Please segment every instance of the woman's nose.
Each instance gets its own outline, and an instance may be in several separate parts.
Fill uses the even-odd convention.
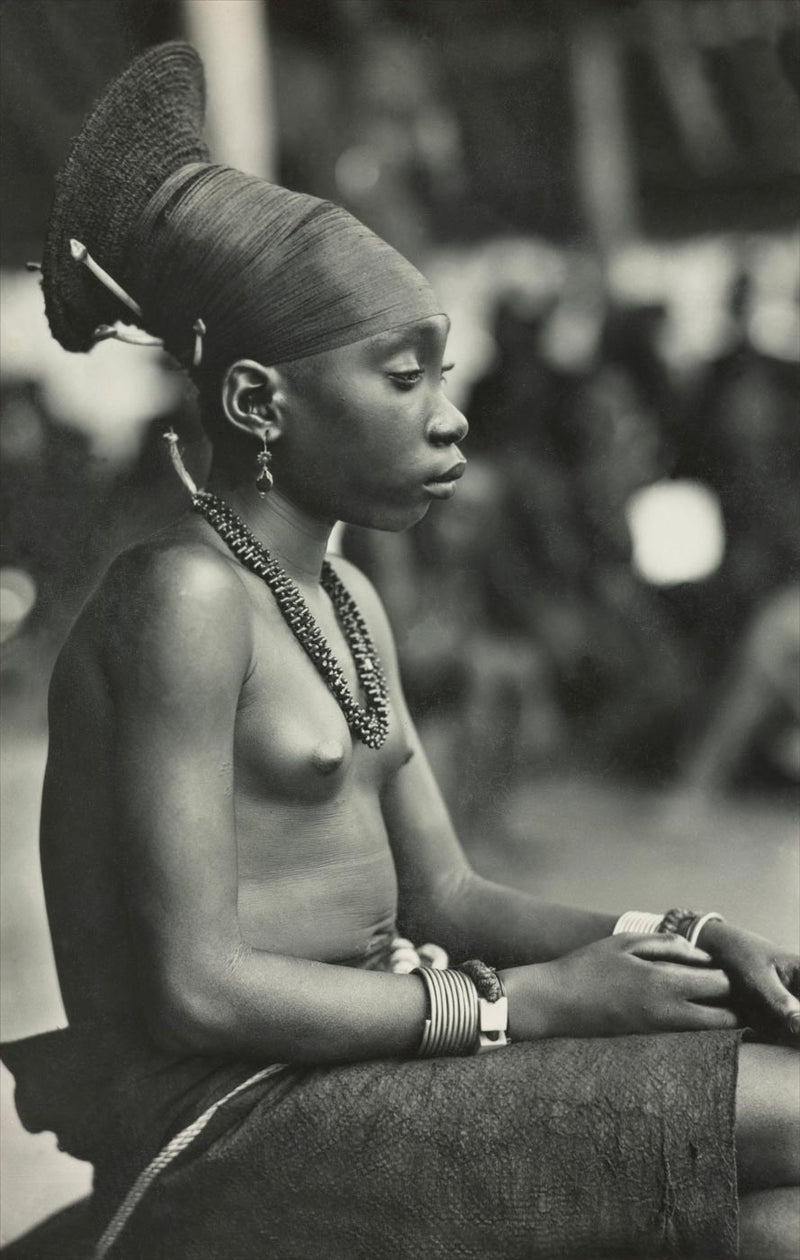
[[[466,438],[469,427],[467,420],[459,410],[447,399],[443,399],[441,405],[429,422],[428,431],[429,440],[438,445],[443,445],[459,444]]]

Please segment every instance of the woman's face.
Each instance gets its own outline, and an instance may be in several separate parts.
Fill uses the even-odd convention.
[[[297,505],[318,518],[389,530],[402,530],[422,519],[433,499],[450,497],[466,462],[456,446],[465,438],[469,425],[445,394],[445,348],[450,322],[443,316],[437,316],[280,368],[281,387],[275,397],[284,421],[281,437],[274,444],[276,486]]]

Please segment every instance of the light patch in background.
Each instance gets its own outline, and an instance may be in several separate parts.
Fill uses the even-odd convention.
[[[186,390],[184,374],[171,366],[168,358],[161,349],[125,345],[109,340],[98,344],[88,354],[70,353],[62,349],[49,333],[40,285],[29,272],[3,271],[0,287],[0,325],[2,329],[3,373],[5,382],[30,381],[39,386],[45,407],[56,420],[88,434],[94,456],[122,465],[134,458],[140,449],[143,433],[154,416],[167,413],[178,405]]]
[[[736,262],[730,240],[722,237],[710,237],[667,246],[643,242],[635,242],[619,251],[610,262],[608,279],[610,291],[615,300],[625,303],[663,302],[667,310],[667,320],[659,348],[669,366],[676,372],[681,372],[722,354],[728,347],[732,335],[726,310],[730,289],[736,272]]]
[[[732,287],[738,276],[746,276],[751,288],[750,307],[746,318],[748,335],[759,351],[794,363],[800,357],[797,294],[800,283],[800,235],[796,232],[763,235],[713,236],[663,244],[639,241],[623,247],[611,257],[608,272],[609,291],[614,300],[624,303],[663,302],[667,309],[667,319],[660,349],[669,366],[677,373],[690,371],[730,349],[742,331],[731,317],[729,306]]]
[[[435,249],[419,264],[441,301],[441,309],[452,317],[452,329],[448,339],[447,356],[457,364],[448,382],[448,394],[457,407],[464,407],[474,383],[496,362],[497,348],[492,331],[498,300],[512,303],[520,314],[533,315],[550,305],[565,287],[568,268],[565,253],[548,243],[531,238],[507,237],[484,242],[477,246],[455,246]]]
[[[754,291],[754,297],[748,323],[748,333],[755,348],[768,355],[795,363],[800,357],[800,308],[797,303],[800,290],[800,234],[794,234],[754,238],[749,244],[750,274]]]
[[[364,145],[355,145],[344,151],[336,162],[335,177],[338,189],[344,199],[355,199],[373,191],[381,177],[381,165],[375,152],[371,147]]]
[[[4,643],[17,631],[34,607],[37,596],[36,584],[31,576],[23,570],[12,567],[2,567],[0,571],[0,643]]]
[[[636,240],[612,252],[604,275],[591,255],[529,237],[499,237],[476,246],[435,247],[420,264],[454,323],[447,350],[458,366],[450,379],[451,398],[462,407],[474,383],[497,361],[492,328],[498,300],[514,306],[522,315],[546,314],[539,350],[550,363],[567,372],[591,371],[608,305],[664,304],[666,317],[656,347],[676,379],[689,378],[736,344],[744,329],[730,314],[731,293],[737,278],[745,275],[750,285],[750,303],[745,317],[747,333],[757,351],[788,361],[800,359],[800,315],[796,299],[800,286],[800,235],[796,231],[762,235],[717,235],[664,244]],[[369,180],[371,167],[360,149],[344,162],[343,174]]]
[[[653,585],[671,585],[705,580],[719,568],[725,552],[725,531],[719,499],[708,487],[697,481],[683,480],[657,482],[636,492],[626,504],[626,515],[632,542],[634,567],[643,579]]]
[[[269,34],[264,5],[248,0],[183,0],[181,7],[186,36],[198,51],[204,63],[207,95],[206,133],[213,161],[229,165],[247,173],[274,180],[278,142]]]

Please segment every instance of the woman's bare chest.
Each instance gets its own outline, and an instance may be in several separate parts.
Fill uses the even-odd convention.
[[[395,720],[384,748],[373,751],[352,737],[339,705],[300,646],[292,642],[276,653],[269,642],[257,657],[237,714],[234,753],[234,799],[240,887],[239,912],[246,938],[262,947],[319,957],[351,957],[368,948],[371,938],[394,919],[397,891],[395,868],[381,809],[381,789],[404,759],[402,739]]]
[[[328,598],[322,595],[312,611],[332,659],[332,668],[320,667],[283,619],[268,591],[250,590],[254,600],[252,664],[240,694],[236,725],[236,764],[262,781],[266,773],[272,791],[296,801],[330,800],[348,782],[356,779],[361,786],[378,792],[404,759],[404,742],[396,720],[390,720],[388,737],[381,749],[369,749],[349,728],[332,676],[335,671],[352,699],[360,706],[367,704],[350,649]]]
[[[396,716],[390,715],[389,737],[380,749],[370,749],[351,733],[340,705],[312,660],[286,627],[275,622],[257,626],[251,670],[241,693],[235,726],[233,757],[237,831],[246,847],[253,831],[258,852],[263,852],[263,832],[273,833],[271,822],[280,818],[282,834],[299,833],[312,841],[318,835],[327,856],[351,853],[363,844],[374,846],[377,833],[382,830],[380,799],[383,788],[406,758],[405,742]],[[333,642],[333,648],[355,697],[363,704],[354,667],[343,642]]]

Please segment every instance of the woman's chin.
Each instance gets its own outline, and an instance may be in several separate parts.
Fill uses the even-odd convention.
[[[426,516],[430,506],[430,501],[420,504],[416,504],[412,507],[382,507],[369,514],[365,513],[352,514],[349,521],[350,524],[385,532],[402,532],[415,526]]]

